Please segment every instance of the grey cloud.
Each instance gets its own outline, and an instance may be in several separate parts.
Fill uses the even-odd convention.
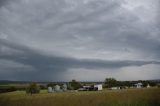
[[[10,0],[0,0],[0,7],[1,7],[7,4]]]
[[[35,79],[40,79],[44,76],[48,79],[56,79],[65,72],[73,68],[95,69],[99,70],[107,68],[119,70],[119,68],[131,66],[140,66],[150,64],[159,64],[160,58],[160,39],[159,20],[157,19],[159,8],[158,0],[152,1],[152,5],[150,5],[151,0],[145,0],[147,1],[140,0],[136,2],[133,0],[129,1],[125,0],[116,1],[116,0],[76,0],[9,0],[0,0],[0,10],[0,57],[1,59],[10,61],[26,66],[32,67],[32,72],[27,72],[27,67],[24,72],[12,73],[19,79],[29,79],[28,76],[34,76]],[[35,76],[38,72],[40,75]]]
[[[1,41],[0,39],[1,43],[0,41],[1,46],[6,46],[9,48],[14,49],[17,51],[22,51],[21,53],[17,53],[17,54],[11,52],[8,56],[8,54],[2,54],[1,52],[3,51],[0,51],[1,54],[0,57],[0,59],[10,61],[14,61],[12,62],[23,64],[26,66],[31,66],[33,70],[30,71],[28,68],[22,67],[17,67],[6,70],[7,71],[11,72],[15,70],[22,70],[17,72],[12,73],[14,77],[16,77],[19,81],[19,79],[28,80],[33,80],[37,79],[38,80],[42,80],[41,78],[43,77],[43,80],[57,79],[58,79],[57,76],[61,77],[60,73],[63,72],[65,72],[70,69],[75,68],[94,69],[94,70],[97,69],[114,68],[118,68],[132,66],[141,66],[149,64],[160,64],[160,62],[152,61],[133,61],[129,60],[117,61],[99,60],[91,59],[77,59],[69,57],[50,56],[48,55],[43,54],[38,51],[32,49],[25,46],[14,44],[16,43],[5,41],[6,40]],[[3,74],[1,74],[2,79],[3,78]]]

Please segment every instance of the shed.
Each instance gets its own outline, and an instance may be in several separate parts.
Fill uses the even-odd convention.
[[[102,90],[103,89],[102,84],[101,84],[94,85],[94,89],[95,88],[98,90]]]

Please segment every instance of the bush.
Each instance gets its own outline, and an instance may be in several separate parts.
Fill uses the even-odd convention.
[[[77,89],[82,87],[82,86],[79,81],[78,83],[76,80],[73,80],[69,82],[69,86],[70,85],[68,89],[74,90],[78,90]]]
[[[40,87],[35,83],[31,83],[26,89],[26,93],[28,94],[32,94],[30,95],[35,94],[40,92]]]
[[[44,85],[40,85],[40,89],[46,89],[48,88]]]
[[[4,87],[0,88],[0,93],[11,92],[18,90],[14,87],[12,86],[8,87],[6,87],[2,88]]]
[[[103,86],[109,88],[112,87],[119,85],[116,83],[118,83],[116,79],[114,78],[106,78],[104,84],[105,82],[105,86]]]

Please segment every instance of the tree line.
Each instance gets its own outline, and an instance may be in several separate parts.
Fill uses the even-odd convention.
[[[155,80],[156,81],[146,80],[130,81],[118,81],[114,78],[107,78],[102,82],[81,82],[74,80],[72,80],[68,82],[66,82],[67,85],[67,89],[70,90],[76,90],[84,86],[90,84],[88,85],[92,85],[91,86],[98,83],[102,83],[104,88],[118,87],[122,87],[125,86],[130,87],[137,83],[141,82],[143,85],[143,87],[145,87],[149,84],[151,86],[160,86],[160,85],[158,85],[160,82],[158,79],[157,81]],[[54,87],[56,85],[60,85],[58,86],[62,87],[64,83],[63,82],[59,83],[61,82],[53,83],[49,83],[46,85],[40,85],[37,83],[33,82],[28,85],[29,86],[23,87],[19,87],[13,86],[5,88],[4,87],[0,87],[0,93],[6,92],[10,92],[18,90],[25,90],[27,94],[32,94],[39,93],[40,91],[40,89],[47,89],[47,87]]]

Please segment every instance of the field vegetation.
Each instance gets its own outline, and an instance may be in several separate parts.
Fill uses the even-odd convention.
[[[23,91],[19,91],[7,93],[4,93],[0,94],[0,106],[160,106],[160,88],[144,88],[140,89],[131,89],[117,90],[113,90],[93,91],[87,91],[79,92],[73,91],[54,93],[47,93],[47,91],[45,90],[41,91],[41,93],[37,94],[32,94],[34,95],[27,94]]]

